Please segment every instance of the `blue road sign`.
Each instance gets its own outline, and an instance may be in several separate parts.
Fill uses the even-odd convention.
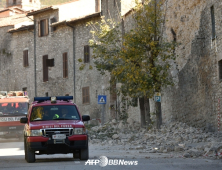
[[[161,96],[155,96],[155,101],[157,102],[161,102]]]
[[[106,95],[98,95],[98,104],[106,104]]]

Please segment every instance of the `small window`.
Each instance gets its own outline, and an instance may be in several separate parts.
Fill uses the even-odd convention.
[[[23,91],[27,91],[27,87],[23,87],[22,90]]]
[[[48,92],[47,93],[46,91],[45,96],[48,97]]]
[[[17,4],[16,3],[16,0],[13,0],[13,5]]]
[[[218,63],[219,71],[219,80],[222,80],[222,61],[221,59]]]
[[[48,19],[45,19],[38,22],[38,33],[39,37],[46,36],[47,36],[49,32]]]
[[[63,78],[67,78],[68,76],[68,60],[67,53],[63,53]]]
[[[43,58],[43,82],[49,81],[48,80],[48,70],[47,63],[48,55],[44,55]]]
[[[114,7],[116,7],[116,0],[112,0],[114,1]]]
[[[90,103],[90,98],[89,91],[89,87],[85,87],[83,88],[82,89],[82,96],[83,104],[87,104]]]
[[[28,61],[28,50],[24,50],[26,51],[23,51],[23,65],[24,67],[28,67],[29,66]]]
[[[58,21],[56,19],[55,17],[50,19],[50,23],[52,24]],[[56,31],[56,27],[51,27],[51,32]]]
[[[212,28],[212,39],[215,39],[216,35],[215,24],[215,19],[214,10],[214,6],[212,6],[211,9],[211,14]]]
[[[84,47],[84,63],[89,63],[90,61],[90,49],[88,45],[87,45],[85,46]]]

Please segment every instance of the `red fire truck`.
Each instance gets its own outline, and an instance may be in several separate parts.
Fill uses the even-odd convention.
[[[28,111],[29,97],[28,99],[27,92],[19,91],[12,91],[8,92],[4,91],[0,91],[0,138],[19,138],[23,136],[23,134],[24,124],[21,124],[20,122],[20,118],[26,116]]]

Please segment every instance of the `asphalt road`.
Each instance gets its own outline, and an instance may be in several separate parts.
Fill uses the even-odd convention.
[[[102,167],[98,164],[89,165],[85,165],[87,161],[81,161],[77,159],[73,159],[72,154],[40,155],[36,155],[36,163],[27,163],[24,158],[24,151],[23,142],[15,141],[5,142],[7,141],[0,141],[0,170],[41,170],[67,170],[104,169],[127,169],[132,170],[136,169],[141,170],[161,170],[159,169],[168,170],[222,170],[222,160],[217,160],[198,158],[187,158],[189,159],[174,157],[171,154],[141,153],[138,151],[126,149],[120,146],[108,146],[94,145],[90,145],[90,160],[98,160],[100,156],[107,156],[109,160],[112,159],[128,161],[138,161],[138,165],[109,165]]]

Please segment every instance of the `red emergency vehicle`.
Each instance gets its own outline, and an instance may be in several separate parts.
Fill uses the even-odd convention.
[[[86,160],[89,158],[88,137],[86,129],[83,122],[90,120],[90,115],[81,115],[76,105],[72,101],[74,96],[58,96],[56,97],[35,97],[33,102],[30,106],[29,111],[27,117],[21,118],[20,122],[25,124],[24,131],[24,140],[25,158],[28,163],[31,163],[36,161],[35,155],[50,154],[64,154],[73,153],[73,158],[79,158],[82,160]]]
[[[1,91],[0,94],[0,138],[16,138],[21,137],[23,136],[24,124],[20,123],[21,116],[22,117],[23,117],[27,115],[28,109],[29,99],[26,92],[20,91],[15,91],[5,92]]]

